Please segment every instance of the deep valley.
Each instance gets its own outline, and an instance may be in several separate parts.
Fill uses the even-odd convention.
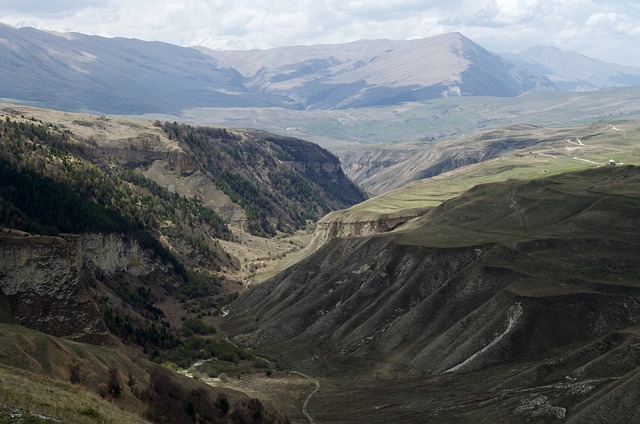
[[[333,45],[283,47],[265,50],[227,51],[0,25],[0,175],[0,423],[391,423],[640,423],[640,134],[639,69],[611,64],[540,45],[517,54],[494,54],[457,32],[412,41],[366,40]]]

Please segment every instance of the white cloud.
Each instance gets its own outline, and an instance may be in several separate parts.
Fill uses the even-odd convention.
[[[489,49],[499,51],[518,51],[535,44],[547,44],[570,50],[575,50],[609,61],[640,66],[640,54],[634,51],[640,29],[640,6],[636,0],[464,0],[302,0],[135,0],[65,0],[44,2],[37,0],[0,0],[0,21],[14,25],[27,25],[45,29],[70,30],[99,35],[133,37],[148,40],[159,40],[182,45],[201,44],[216,48],[264,48],[296,44],[338,43],[367,38],[411,39],[431,36],[447,32],[458,31]]]
[[[602,32],[615,32],[619,34],[633,36],[640,35],[640,21],[635,20],[629,16],[624,14],[613,12],[599,12],[591,15],[586,22],[586,26],[599,30]]]

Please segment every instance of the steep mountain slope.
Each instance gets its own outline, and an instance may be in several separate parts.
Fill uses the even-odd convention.
[[[316,410],[316,419],[330,422],[366,422],[374,417],[418,422],[436,414],[445,422],[475,422],[478,418],[513,421],[534,417],[565,418],[582,423],[590,412],[594,420],[608,423],[610,409],[591,405],[611,405],[626,387],[637,385],[638,362],[636,352],[640,314],[640,294],[636,276],[640,270],[638,219],[640,215],[640,167],[603,167],[530,181],[513,180],[502,183],[481,185],[386,235],[332,241],[313,255],[232,303],[230,328],[238,342],[273,355],[283,355],[316,375],[345,382],[344,375],[378,378],[374,387],[398,387],[398,392],[375,394],[375,389],[356,383],[364,398],[338,419],[330,410]],[[621,408],[620,416],[631,417],[638,413],[637,405]],[[323,404],[328,405],[341,398],[334,392]],[[464,396],[474,396],[478,402],[464,402]],[[421,394],[432,401],[416,403]],[[417,388],[415,377],[421,375],[423,384]],[[624,396],[637,396],[636,388]]]
[[[575,52],[567,52],[551,46],[533,46],[516,54],[512,53],[501,54],[506,60],[533,73],[546,76],[562,91],[587,91],[596,90],[601,88],[640,85],[640,68],[606,63]]]
[[[133,192],[126,206],[115,201],[125,196],[118,187],[98,191],[94,198],[108,207],[120,210],[140,221],[150,222],[149,211],[141,214],[140,210],[154,207],[143,203],[136,204],[140,191],[165,198],[164,202],[175,202],[176,193],[194,203],[200,203],[201,213],[213,212],[226,223],[263,235],[275,235],[276,230],[287,231],[306,226],[308,220],[316,220],[328,212],[364,200],[363,194],[344,176],[337,158],[317,145],[302,140],[276,136],[265,132],[189,126],[177,124],[114,119],[5,105],[2,109],[3,117],[7,119],[4,129],[11,142],[2,147],[5,151],[12,142],[17,144],[17,152],[10,153],[13,163],[27,163],[29,169],[46,164],[45,175],[52,174],[75,183],[86,178],[86,173],[99,173],[114,177],[113,185],[130,185],[127,191]],[[56,158],[46,157],[46,144],[53,144]],[[7,131],[14,127],[26,133],[13,137]],[[220,233],[215,238],[229,238],[228,229],[219,228]],[[37,146],[43,143],[43,151],[26,149],[33,144]],[[87,181],[82,190],[95,184]]]
[[[404,41],[377,40],[356,42],[339,45],[302,46],[278,48],[261,51],[234,51],[216,52],[204,49],[199,49],[227,66],[235,68],[248,79],[248,87],[255,92],[267,92],[292,98],[307,108],[332,109],[385,105],[452,96],[514,96],[528,90],[555,89],[551,83],[545,79],[513,66],[458,33],[454,33],[420,40]]]
[[[154,422],[250,422],[258,415],[263,423],[288,421],[256,399],[240,396],[219,398],[222,391],[182,378],[150,361],[174,368],[188,368],[194,363],[207,364],[199,373],[213,377],[231,372],[264,375],[266,367],[259,359],[225,340],[217,331],[215,319],[243,287],[243,283],[232,278],[234,272],[249,266],[245,257],[233,257],[227,247],[265,239],[245,234],[274,235],[306,226],[332,208],[362,200],[363,194],[343,175],[337,158],[315,144],[257,131],[188,126],[175,123],[146,122],[67,113],[2,104],[0,108],[0,321],[11,324],[0,331],[0,420],[4,419],[6,409],[16,407],[66,420],[84,411],[67,401],[68,391],[110,399],[114,406],[139,415]],[[52,385],[61,378],[79,386],[49,389],[66,399],[62,407],[72,415],[60,415],[43,405],[14,400],[18,393],[4,381],[24,381],[17,376],[35,372],[41,384]],[[82,406],[93,417],[101,418],[105,410]],[[24,391],[40,402],[42,391]],[[277,252],[263,250],[264,257]]]

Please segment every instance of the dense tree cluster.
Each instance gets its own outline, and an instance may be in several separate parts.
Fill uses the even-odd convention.
[[[143,347],[145,352],[152,358],[159,356],[161,350],[172,349],[180,345],[182,341],[168,330],[170,325],[165,321],[158,323],[140,319],[135,319],[129,314],[123,313],[119,313],[114,309],[109,306],[105,298],[102,298],[99,304],[104,321],[111,333],[128,343],[133,343]]]
[[[96,232],[130,232],[140,227],[137,223],[122,217],[117,210],[107,208],[92,202],[81,196],[67,184],[58,182],[29,169],[18,170],[7,161],[0,159],[0,195],[3,200],[0,204],[0,224],[45,234]]]
[[[309,221],[316,220],[335,207],[343,207],[350,203],[335,200],[327,196],[327,189],[296,168],[294,163],[298,158],[302,161],[307,160],[309,155],[314,160],[334,160],[337,164],[337,159],[327,153],[323,156],[319,154],[320,148],[310,143],[296,142],[285,143],[283,147],[269,139],[262,139],[256,136],[240,136],[220,128],[198,127],[175,123],[156,123],[169,137],[180,142],[193,153],[203,172],[210,176],[217,186],[229,196],[232,201],[242,206],[247,215],[251,234],[267,236],[275,235],[277,231],[286,232],[305,227]],[[327,187],[332,186],[325,181]]]
[[[74,140],[70,132],[36,120],[6,118],[0,121],[0,225],[38,234],[97,232],[117,232],[133,234],[147,247],[152,248],[163,261],[172,263],[177,273],[187,279],[185,266],[171,254],[153,237],[162,222],[170,222],[179,228],[185,239],[201,257],[213,263],[225,263],[229,261],[220,247],[207,241],[214,238],[229,239],[232,233],[216,212],[203,206],[199,199],[190,199],[169,191],[138,173],[109,163],[98,166],[89,160],[101,156],[92,143]]]

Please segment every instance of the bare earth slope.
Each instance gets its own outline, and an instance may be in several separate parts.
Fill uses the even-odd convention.
[[[640,293],[636,278],[640,269],[638,234],[640,211],[640,170],[636,167],[604,167],[531,181],[510,181],[479,186],[391,233],[366,238],[334,240],[310,257],[249,292],[233,304],[229,326],[238,342],[274,355],[285,355],[291,362],[331,381],[352,384],[360,401],[339,415],[328,405],[347,401],[330,388],[315,416],[321,422],[370,422],[374,419],[422,422],[436,415],[441,422],[476,422],[480,419],[497,421],[518,422],[537,417],[542,423],[564,417],[574,422],[615,422],[612,417],[631,419],[639,414],[636,403],[613,408],[613,404],[638,394],[638,325],[640,321]],[[379,379],[370,389],[364,382],[348,382],[354,376]],[[389,387],[377,393],[374,387]]]

